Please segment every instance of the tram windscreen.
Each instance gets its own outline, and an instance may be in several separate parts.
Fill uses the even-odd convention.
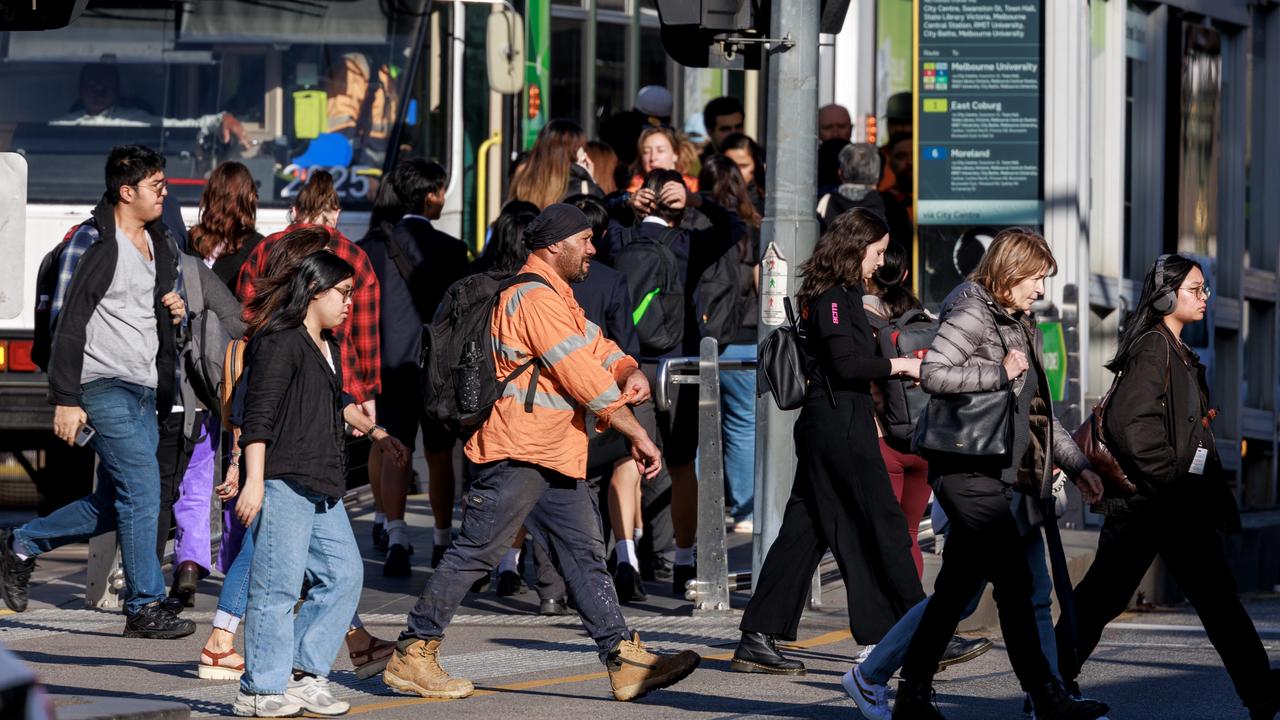
[[[399,118],[411,125],[421,120],[416,101],[407,98],[405,81],[414,62],[422,2],[395,0],[202,0],[182,3],[150,0],[91,0],[82,17],[65,29],[31,33],[0,33],[0,85],[8,102],[0,104],[0,150],[24,153],[30,166],[28,195],[31,202],[81,203],[97,201],[103,190],[102,166],[111,146],[141,143],[165,154],[171,190],[186,204],[196,204],[211,168],[228,159],[246,163],[258,182],[261,206],[288,206],[312,168],[321,167],[332,172],[345,206],[367,205],[376,189]]]

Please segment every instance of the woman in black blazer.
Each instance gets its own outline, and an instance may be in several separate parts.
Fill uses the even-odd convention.
[[[1224,477],[1210,421],[1215,413],[1210,409],[1204,366],[1179,337],[1184,326],[1203,320],[1210,292],[1199,263],[1177,254],[1160,257],[1147,276],[1137,308],[1128,321],[1116,355],[1106,367],[1120,376],[1105,413],[1104,430],[1109,448],[1138,491],[1131,499],[1107,499],[1094,508],[1106,514],[1094,563],[1075,589],[1076,619],[1076,655],[1070,654],[1070,627],[1058,624],[1060,667],[1064,680],[1073,684],[1107,624],[1125,609],[1155,556],[1159,555],[1202,621],[1209,639],[1220,655],[1239,696],[1253,718],[1271,720],[1280,710],[1280,670],[1270,668],[1267,652],[1237,594],[1235,580],[1228,565],[1220,531],[1239,531],[1240,521],[1235,498]]]
[[[815,361],[807,396],[794,429],[797,471],[779,535],[771,547],[740,626],[743,635],[731,665],[737,671],[803,675],[804,665],[777,652],[774,639],[794,640],[811,580],[823,554],[830,548],[838,562],[846,588],[850,627],[859,645],[875,644],[903,613],[924,597],[912,556],[906,520],[896,499],[879,450],[870,381],[894,375],[918,378],[920,359],[880,358],[862,305],[863,284],[881,264],[890,239],[885,221],[867,210],[855,209],[836,218],[811,257],[799,268],[804,280],[797,295],[808,354]]]

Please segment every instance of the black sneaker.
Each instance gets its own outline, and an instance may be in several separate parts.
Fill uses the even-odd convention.
[[[486,573],[472,584],[469,592],[476,594],[483,593],[489,587],[491,580],[491,573]]]
[[[675,598],[684,599],[686,596],[686,588],[688,581],[695,579],[697,575],[696,565],[674,565],[672,572],[672,593]]]
[[[187,605],[181,597],[171,595],[160,601],[160,607],[175,616],[180,615]]]
[[[518,573],[511,571],[503,571],[499,573],[496,588],[496,595],[500,597],[507,597],[516,595],[524,592],[524,585],[521,577]]]
[[[543,616],[563,616],[572,614],[567,597],[560,598],[549,598],[540,600],[539,610],[539,614]]]
[[[450,546],[448,545],[438,545],[433,546],[431,562],[431,568],[437,568],[439,565]]]
[[[412,573],[410,558],[410,551],[402,545],[397,543],[390,546],[387,551],[382,574],[387,577],[409,577]]]
[[[25,612],[28,605],[28,588],[30,579],[36,560],[34,555],[23,561],[12,549],[13,529],[0,529],[0,585],[2,585],[4,602],[9,609],[17,613]]]
[[[666,582],[672,580],[673,570],[671,560],[661,553],[652,553],[641,556],[639,569],[643,580],[650,581]]]
[[[620,602],[624,603],[633,602],[643,602],[647,600],[647,594],[637,570],[630,563],[622,562],[617,564],[613,576],[615,588]]]
[[[163,608],[160,603],[146,606],[136,613],[128,616],[124,636],[131,638],[162,639],[176,639],[191,635],[195,629],[195,625],[192,621],[180,618]]]
[[[899,685],[892,716],[893,720],[946,720],[937,707],[931,683],[925,682],[902,680]]]
[[[374,549],[380,553],[385,553],[389,551],[388,542],[388,534],[383,523],[374,523],[372,526],[372,540]]]

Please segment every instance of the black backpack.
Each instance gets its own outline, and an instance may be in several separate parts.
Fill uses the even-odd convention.
[[[508,384],[531,366],[533,374],[525,400],[525,412],[532,412],[539,369],[536,357],[522,364],[504,378],[498,379],[493,349],[492,320],[501,293],[512,286],[535,281],[552,288],[546,279],[536,274],[526,273],[507,278],[486,272],[465,277],[448,288],[432,322],[423,325],[420,366],[423,411],[427,416],[460,438],[466,439],[483,424]]]
[[[939,320],[920,309],[911,309],[892,321],[881,319],[873,313],[868,313],[868,319],[876,333],[879,355],[888,358],[916,358],[923,359],[939,329]],[[884,430],[889,438],[907,443],[911,442],[919,418],[928,404],[929,396],[913,379],[893,377],[877,381],[884,397],[884,404],[880,419]]]
[[[736,339],[745,314],[745,308],[740,290],[739,262],[737,246],[733,246],[703,272],[693,293],[694,306],[697,312],[701,337],[715,337],[721,350]]]
[[[88,224],[96,229],[96,223],[91,219],[74,226],[64,235],[62,240],[43,257],[37,272],[35,288],[34,324],[32,359],[40,370],[47,373],[50,359],[54,324],[52,316],[52,306],[59,280],[61,256],[68,246],[70,240],[83,225]]]
[[[676,257],[669,246],[680,233],[677,229],[665,228],[657,239],[643,237],[630,228],[624,228],[618,242],[619,248],[613,258],[613,267],[625,275],[630,296],[635,307],[631,310],[643,356],[650,357],[660,356],[679,346],[683,339],[685,312],[685,292]]]

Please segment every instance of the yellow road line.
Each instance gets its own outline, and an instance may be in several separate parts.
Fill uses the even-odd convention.
[[[589,673],[527,681],[479,689],[471,697],[479,697],[499,694],[505,692],[515,692],[553,686],[608,678],[608,672]],[[428,703],[445,702],[453,701],[413,697],[351,707],[348,716],[383,710],[393,709]],[[850,638],[851,634],[848,628],[826,633],[806,640],[785,644],[783,648],[796,649],[806,649],[831,644]],[[706,660],[727,660],[732,658],[733,652],[701,656]]]

